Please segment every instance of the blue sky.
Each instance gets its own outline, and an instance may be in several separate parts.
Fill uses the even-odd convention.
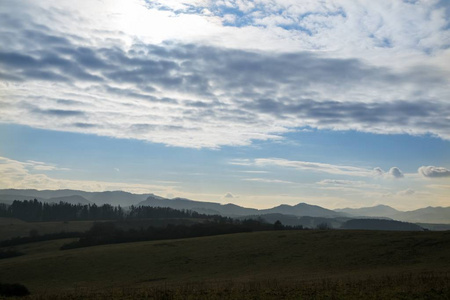
[[[0,104],[2,111],[0,118],[0,188],[123,190],[264,208],[282,204],[310,203],[330,208],[370,206],[383,203],[404,210],[428,206],[450,206],[450,64],[449,3],[440,1],[386,1],[354,3],[346,1],[206,1],[117,1],[38,1],[5,1],[0,8],[0,38],[4,46],[0,51]]]

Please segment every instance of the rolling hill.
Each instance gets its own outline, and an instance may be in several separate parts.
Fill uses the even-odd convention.
[[[376,219],[351,219],[342,224],[341,229],[366,230],[376,230],[399,231],[424,231],[424,229],[418,225],[406,222],[396,221],[392,220]]]
[[[19,282],[28,287],[36,299],[132,299],[136,298],[169,299],[233,299],[237,298],[270,299],[422,299],[426,295],[436,295],[431,299],[438,299],[450,291],[450,285],[446,273],[450,264],[450,234],[440,232],[317,231],[277,231],[236,234],[199,238],[119,244],[61,251],[57,250],[65,241],[53,241],[21,246],[17,249],[26,255],[0,260],[0,282]]]

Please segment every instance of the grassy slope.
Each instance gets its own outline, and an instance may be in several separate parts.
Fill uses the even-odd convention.
[[[21,282],[35,292],[66,290],[83,287],[90,288],[132,287],[160,284],[172,284],[209,281],[214,282],[232,280],[239,282],[274,280],[304,280],[322,278],[348,278],[412,272],[450,272],[450,232],[393,232],[351,231],[292,231],[290,232],[261,232],[179,240],[146,242],[102,246],[62,251],[56,250],[64,241],[53,241],[22,246],[19,250],[24,251],[26,255],[0,261],[0,282]]]

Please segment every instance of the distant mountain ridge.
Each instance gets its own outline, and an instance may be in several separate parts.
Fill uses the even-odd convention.
[[[450,207],[428,207],[415,210],[411,211],[398,211],[391,207],[384,205],[378,205],[373,207],[366,207],[355,209],[347,208],[341,209],[337,209],[334,211],[345,213],[353,217],[387,217],[396,220],[407,222],[435,223],[450,224]]]
[[[242,216],[246,215],[253,214],[258,211],[257,209],[247,208],[241,207],[237,205],[231,204],[222,204],[211,202],[205,202],[197,201],[181,198],[168,199],[152,195],[148,197],[145,201],[140,202],[138,205],[144,206],[163,207],[169,207],[175,209],[185,209],[192,210],[196,211],[200,213],[217,214],[231,216]]]
[[[71,201],[70,197],[77,196],[84,198],[85,199],[78,198],[80,204],[85,204],[94,203],[98,205],[108,204],[126,206],[135,205],[154,194],[136,194],[120,191],[90,192],[66,189],[62,190],[46,190],[24,189],[4,189],[0,191],[0,202],[10,202],[14,200],[25,200],[36,199],[43,202],[59,202],[58,198],[65,198],[65,202],[69,201],[69,203],[78,204]],[[56,199],[58,201],[52,201]]]
[[[340,212],[346,213],[350,215],[356,216],[377,217],[392,217],[400,213],[402,213],[401,212],[389,206],[385,205],[379,205],[371,207],[366,207],[354,209],[353,208],[335,209],[335,211]]]
[[[159,197],[150,196],[148,199],[138,204],[143,206],[168,207],[175,209],[187,209],[196,211],[202,213],[218,214],[233,217],[256,215],[281,214],[286,215],[301,216],[320,217],[327,218],[344,217],[345,214],[331,210],[326,209],[319,206],[302,203],[293,206],[284,204],[273,208],[260,210],[252,208],[247,208],[232,204],[222,204],[210,202],[203,202],[180,198],[170,199]]]
[[[77,195],[71,195],[73,196],[69,196],[59,197],[49,198],[47,202],[53,203],[57,203],[62,202],[73,204],[83,204],[81,205],[93,204],[92,202],[88,200],[81,196]]]
[[[298,217],[326,218],[330,219],[337,218],[367,218],[390,219],[406,222],[416,222],[434,224],[450,224],[450,207],[428,207],[406,212],[400,211],[386,205],[379,205],[372,207],[365,207],[356,209],[348,208],[331,210],[316,205],[312,205],[305,203],[300,203],[296,205],[288,205],[284,204],[268,209],[258,209],[242,207],[235,204],[223,204],[212,202],[195,201],[190,199],[178,198],[170,199],[155,195],[150,193],[146,194],[137,194],[121,191],[89,192],[69,189],[61,190],[10,189],[0,190],[0,203],[10,204],[15,200],[25,200],[36,199],[42,202],[59,202],[61,201],[73,204],[89,204],[94,203],[98,205],[108,204],[125,206],[138,205],[145,206],[168,207],[176,209],[186,209],[195,211],[205,214],[217,214],[232,217],[257,216],[260,215],[280,215]]]
[[[298,216],[305,216],[316,217],[329,218],[344,217],[345,214],[331,210],[318,206],[305,203],[299,203],[299,204],[292,206],[284,204],[270,209],[259,210],[259,213],[264,214],[272,214],[277,213]]]

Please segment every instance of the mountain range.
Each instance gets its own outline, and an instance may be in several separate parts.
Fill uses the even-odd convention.
[[[14,200],[25,200],[36,199],[42,202],[57,203],[61,201],[73,204],[94,204],[101,205],[106,204],[126,206],[135,205],[143,201],[154,194],[137,194],[121,191],[89,192],[78,190],[71,190],[67,189],[61,190],[46,190],[24,189],[2,189],[0,192],[0,202],[6,203],[10,203]]]
[[[407,222],[446,224],[450,224],[450,207],[428,207],[410,211],[400,211],[385,205],[380,205],[355,209],[347,208],[331,210],[319,206],[302,203],[295,205],[288,205],[284,204],[268,209],[260,209],[248,208],[233,204],[223,204],[211,202],[196,201],[182,198],[169,199],[152,194],[137,194],[121,191],[89,192],[74,190],[44,190],[22,189],[2,189],[0,193],[0,202],[9,204],[16,200],[25,200],[36,199],[43,202],[53,203],[64,202],[75,204],[94,204],[101,205],[105,204],[118,205],[126,207],[131,205],[140,206],[169,207],[175,209],[184,209],[196,211],[205,214],[217,214],[232,217],[260,216],[272,220],[275,216],[292,224],[316,223],[323,219],[329,219],[331,223],[335,222],[341,223],[347,220],[356,218],[363,219],[390,219]],[[300,219],[304,217],[315,218],[314,222],[309,219]]]

